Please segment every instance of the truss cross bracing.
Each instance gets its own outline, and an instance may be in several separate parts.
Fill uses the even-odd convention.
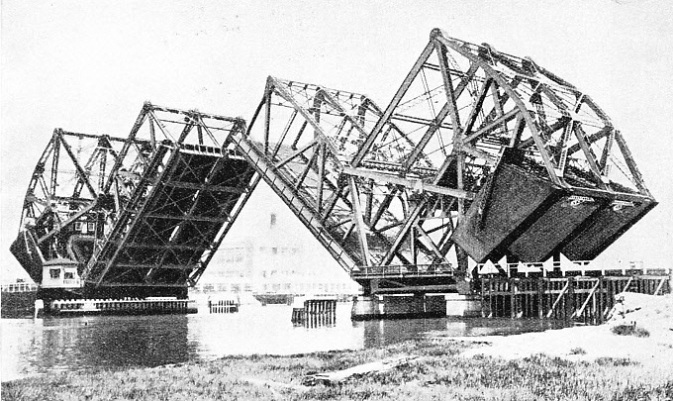
[[[97,286],[184,286],[197,280],[259,179],[266,182],[344,269],[361,282],[386,277],[448,277],[467,274],[470,262],[497,262],[506,256],[509,263],[537,263],[563,256],[575,260],[592,260],[656,205],[620,132],[590,96],[531,60],[500,52],[486,44],[478,45],[451,38],[437,28],[385,109],[363,94],[269,77],[261,101],[246,129],[240,120],[145,105],[127,140],[56,131],[38,165],[26,197],[23,220],[26,229],[12,247],[24,266],[53,258],[72,258],[81,262],[84,281]],[[59,171],[63,157],[71,162],[72,189],[62,195]],[[84,235],[65,234],[66,228],[85,221],[95,222],[94,231]],[[73,151],[73,140],[93,144],[84,157]]]
[[[365,95],[269,77],[264,96],[245,136],[235,140],[250,150],[243,152],[267,180],[279,195],[310,223],[313,233],[354,277],[382,277],[393,272],[411,275],[449,270],[464,273],[468,268],[468,257],[477,262],[499,261],[503,256],[514,262],[541,262],[562,253],[574,260],[592,260],[655,205],[620,132],[588,95],[530,60],[499,52],[487,45],[477,45],[450,38],[436,29],[387,108],[382,109]]]
[[[41,280],[43,266],[69,260],[78,262],[78,274],[85,285],[96,287],[168,287],[183,288],[197,281],[259,180],[251,166],[229,146],[232,134],[246,130],[243,120],[155,106],[148,103],[144,105],[127,139],[67,132],[57,129],[38,163],[29,186],[22,217],[23,229],[11,249],[36,282]]]

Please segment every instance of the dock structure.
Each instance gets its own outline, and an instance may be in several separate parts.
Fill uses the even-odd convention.
[[[239,311],[240,306],[238,302],[234,299],[219,299],[217,300],[209,300],[208,305],[209,313],[214,314],[231,313],[235,313]]]
[[[377,302],[383,297],[384,311],[398,310],[398,297],[410,295],[411,315],[427,313],[428,298],[441,293],[458,293],[467,297],[479,294],[480,277],[473,265],[491,263],[501,276],[519,277],[516,269],[505,271],[497,261],[526,265],[566,259],[591,261],[658,204],[646,186],[623,135],[588,94],[527,57],[513,56],[486,44],[472,44],[435,29],[391,100],[382,107],[365,94],[269,76],[261,99],[248,124],[240,119],[145,104],[126,139],[56,130],[37,165],[26,195],[20,233],[10,249],[45,292],[104,298],[122,293],[186,296],[186,288],[198,280],[260,179],[264,180],[345,271],[363,287],[362,310],[381,311]],[[73,140],[88,144],[88,151],[73,153]],[[572,290],[584,291],[582,280],[573,281]],[[66,187],[63,168],[75,178]],[[507,290],[527,285],[507,282]],[[491,280],[483,284],[497,287],[504,284]]]
[[[55,315],[70,316],[89,314],[95,314],[104,315],[109,314],[113,315],[128,314],[178,314],[197,313],[197,309],[196,302],[192,300],[186,300],[171,298],[167,298],[155,297],[157,298],[139,299],[77,299],[55,300],[50,303],[49,308],[50,313]]]
[[[623,275],[574,276],[553,278],[545,277],[518,277],[514,278],[500,277],[485,277],[481,279],[481,302],[482,315],[488,317],[532,318],[571,320],[588,324],[600,324],[606,320],[615,303],[616,296],[623,292],[633,292],[652,295],[671,294],[671,274],[659,274],[652,272],[645,274],[640,274]]]
[[[294,301],[291,320],[293,324],[300,326],[304,326],[308,328],[317,327],[330,326],[336,324],[336,319],[337,297],[299,297]]]

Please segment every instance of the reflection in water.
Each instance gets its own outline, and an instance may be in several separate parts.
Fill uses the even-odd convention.
[[[68,318],[8,320],[3,319],[2,343],[2,381],[7,380],[6,375],[21,375],[70,370],[128,366],[155,366],[188,360],[191,348],[187,341],[188,317],[178,315],[164,315],[148,318],[137,316],[105,316]]]
[[[283,305],[270,305],[263,307],[243,307],[240,313],[224,315],[190,315],[188,340],[198,345],[197,354],[194,358],[210,359],[227,355],[274,354],[283,355],[328,350],[363,348],[362,330],[354,329],[350,324],[350,305],[342,304],[337,307],[335,324],[296,326],[291,322],[292,307]]]
[[[438,318],[430,319],[379,320],[359,321],[353,321],[353,327],[364,326],[364,348],[370,348],[379,347],[406,340],[418,337],[421,334],[426,332],[443,330],[447,328],[446,319]]]
[[[143,316],[109,316],[36,319],[2,319],[2,381],[10,380],[30,375],[71,370],[142,366],[155,366],[165,364],[216,358],[229,355],[272,354],[282,355],[320,351],[378,347],[418,337],[430,332],[438,332],[446,336],[478,336],[494,334],[510,334],[525,331],[537,331],[555,327],[548,322],[501,319],[469,319],[465,320],[446,318],[403,320],[350,321],[350,304],[338,304],[335,317],[322,321],[314,320],[305,325],[296,326],[291,323],[292,308],[288,306],[243,307],[239,313],[227,314],[214,314]]]
[[[104,317],[91,318],[79,333],[73,330],[68,332],[68,338],[77,346],[69,347],[77,352],[77,358],[86,366],[109,366],[154,366],[187,360],[190,350],[187,340],[188,322],[187,316],[181,315],[170,316],[164,315],[148,321],[139,317],[128,318],[120,325]],[[48,344],[49,348],[58,349],[58,344]],[[59,333],[57,330],[51,333]]]
[[[549,329],[555,329],[564,327],[564,322],[558,321],[497,319],[489,319],[477,318],[463,319],[446,317],[445,318],[390,320],[353,321],[353,328],[364,328],[364,348],[379,347],[419,337],[426,334],[435,332],[445,337],[472,337],[492,335],[507,335],[528,332],[543,331]]]
[[[302,317],[302,318],[294,320],[293,323],[294,327],[301,327],[312,328],[327,327],[336,326],[336,313],[324,313],[326,314],[308,315]]]

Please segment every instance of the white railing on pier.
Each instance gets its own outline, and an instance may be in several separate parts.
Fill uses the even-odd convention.
[[[579,271],[583,276],[588,272],[600,272],[602,276],[608,273],[620,273],[621,275],[634,274],[656,274],[660,273],[664,275],[670,274],[671,268],[645,268],[642,262],[631,262],[627,265],[607,266],[602,263],[596,263],[593,261],[583,260],[575,261],[565,260],[557,261],[549,260],[542,263],[526,263],[522,262],[512,263],[501,262],[495,263],[489,261],[485,263],[475,264],[480,275],[499,274],[505,273],[508,276],[515,272],[519,275],[523,274],[526,278],[529,274],[542,273],[544,277],[548,273],[554,271],[560,272],[564,276],[569,273],[576,275]]]
[[[359,270],[351,272],[351,277],[355,279],[360,278],[406,277],[425,277],[448,276],[452,276],[455,268],[450,264],[444,263],[442,264],[427,264],[407,265],[403,264],[395,265],[390,265],[358,266]]]
[[[1,284],[1,292],[31,292],[37,290],[37,285],[33,283],[27,283],[23,282],[21,283],[17,283]]]

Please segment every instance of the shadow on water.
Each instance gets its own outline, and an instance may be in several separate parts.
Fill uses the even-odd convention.
[[[185,361],[189,359],[190,346],[187,341],[188,327],[188,320],[186,316],[174,315],[170,316],[153,316],[149,319],[141,316],[97,316],[91,317],[3,320],[2,345],[2,381],[20,376],[61,371],[102,369],[115,367],[154,366]]]
[[[457,318],[444,317],[442,318],[386,320],[353,321],[353,328],[363,327],[364,333],[364,348],[371,348],[384,346],[416,338],[431,333],[437,333],[444,337],[472,337],[496,335],[510,335],[528,332],[534,332],[567,327],[567,322],[532,319],[517,320],[513,319]]]
[[[74,323],[86,326],[77,333],[72,331],[63,333],[59,330],[55,330],[50,333],[59,333],[53,339],[47,348],[52,349],[59,349],[61,344],[66,343],[68,348],[76,352],[76,358],[84,365],[89,367],[136,366],[154,366],[185,361],[189,356],[189,345],[187,341],[188,327],[188,317],[179,315],[171,316],[156,316],[150,321],[141,317],[119,317],[111,322],[109,318],[97,317]]]

